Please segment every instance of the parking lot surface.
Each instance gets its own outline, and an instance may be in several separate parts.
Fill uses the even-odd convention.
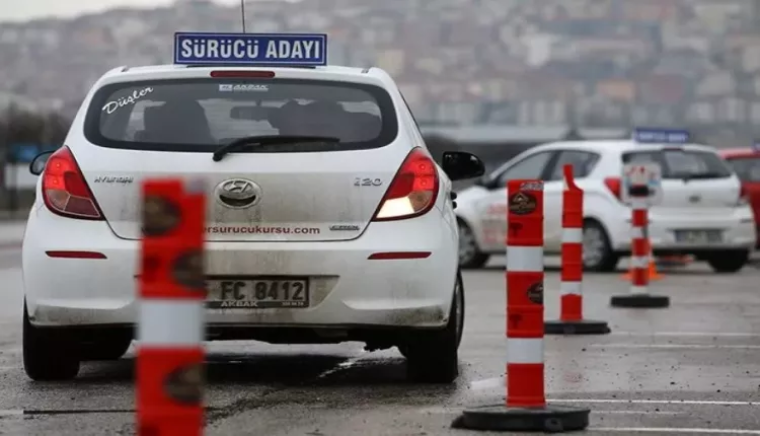
[[[546,396],[554,402],[591,408],[591,427],[581,434],[626,435],[655,434],[665,435],[732,434],[760,435],[760,269],[750,265],[736,275],[716,275],[705,265],[697,263],[681,269],[663,271],[665,278],[652,284],[651,291],[672,297],[670,309],[610,309],[609,296],[629,291],[618,274],[586,274],[584,282],[585,316],[608,321],[613,333],[604,336],[546,337]],[[487,434],[450,429],[451,423],[466,406],[503,402],[506,353],[504,334],[504,259],[496,258],[486,269],[466,272],[467,320],[461,351],[461,377],[454,387],[415,385],[405,381],[404,361],[396,350],[368,353],[355,343],[332,346],[274,346],[250,342],[210,343],[206,398],[209,405],[207,435],[299,435],[322,436],[379,435],[446,435]],[[134,435],[133,353],[118,362],[85,364],[79,380],[63,383],[32,383],[22,371],[20,317],[22,306],[22,280],[18,247],[0,248],[0,386],[0,435]],[[546,319],[557,318],[559,310],[558,260],[549,258],[545,286]]]

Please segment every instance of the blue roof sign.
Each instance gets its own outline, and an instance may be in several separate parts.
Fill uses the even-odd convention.
[[[205,65],[294,66],[323,66],[327,64],[327,34],[266,34],[244,33],[188,33],[180,32],[175,34],[174,49],[174,64]]]
[[[689,142],[690,138],[689,132],[684,130],[662,129],[654,129],[640,128],[634,130],[634,140],[639,143],[662,144],[684,144]]]

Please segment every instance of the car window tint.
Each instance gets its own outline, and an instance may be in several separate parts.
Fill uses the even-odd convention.
[[[728,161],[729,165],[733,168],[737,175],[742,181],[749,182],[760,182],[760,158],[756,157],[744,157],[742,158],[733,158]]]
[[[187,152],[208,152],[242,137],[280,135],[335,137],[339,142],[266,145],[255,150],[266,152],[335,151],[378,148],[390,144],[398,134],[397,116],[393,102],[386,90],[378,86],[334,81],[283,79],[222,80],[210,79],[181,79],[117,83],[103,87],[93,97],[85,123],[85,134],[90,142],[99,146],[124,149]]]
[[[719,156],[712,152],[691,150],[665,150],[661,151],[653,150],[652,151],[628,152],[623,154],[623,163],[657,163],[661,165],[663,179],[673,179],[696,178],[706,179],[731,177],[732,171]]]
[[[549,180],[564,180],[563,169],[565,165],[572,165],[574,178],[582,178],[588,176],[599,160],[599,155],[595,153],[575,150],[567,150],[561,152],[554,166]]]
[[[519,179],[541,179],[545,168],[553,152],[542,152],[530,156],[518,162],[504,171],[499,177],[498,186],[504,186],[508,180]]]

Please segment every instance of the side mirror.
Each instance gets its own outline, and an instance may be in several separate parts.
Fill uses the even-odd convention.
[[[30,164],[29,169],[30,173],[34,175],[39,176],[44,170],[48,160],[54,151],[44,151],[33,158]]]
[[[482,161],[478,157],[471,153],[456,151],[449,151],[443,153],[441,166],[444,171],[452,181],[462,180],[482,176],[485,172],[485,167]]]

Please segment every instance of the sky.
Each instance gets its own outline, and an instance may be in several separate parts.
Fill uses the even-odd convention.
[[[135,7],[158,7],[173,3],[175,0],[20,0],[0,0],[0,21],[21,21],[52,16],[57,17],[71,17],[87,13],[97,12],[116,7],[130,6]],[[240,0],[213,0],[219,3],[236,3]]]

